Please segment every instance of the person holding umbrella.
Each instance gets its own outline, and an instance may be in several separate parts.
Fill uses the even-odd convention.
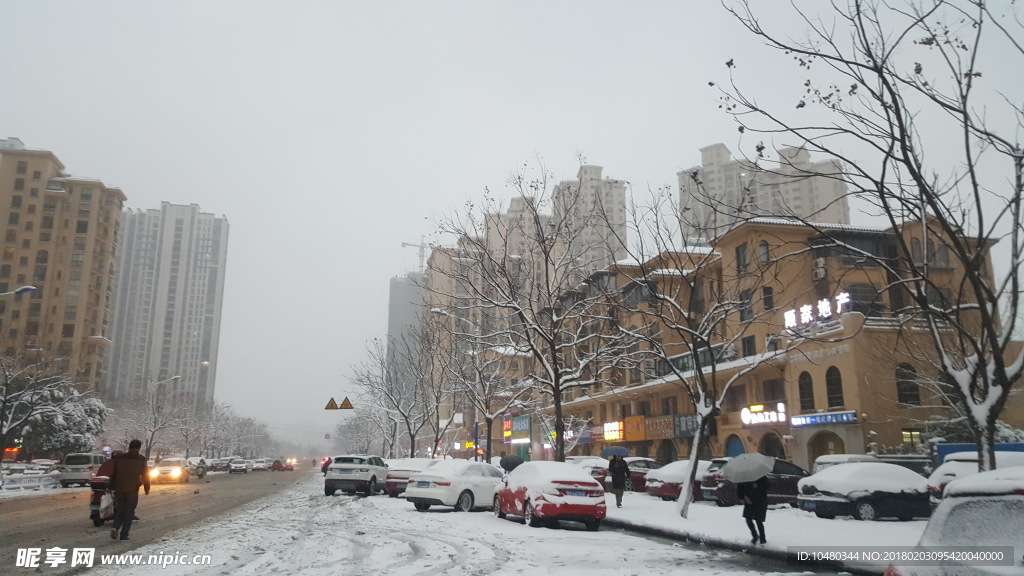
[[[773,472],[775,463],[774,458],[758,453],[744,453],[730,460],[722,469],[721,473],[723,477],[737,484],[737,497],[744,503],[743,516],[752,536],[752,544],[766,543],[764,524],[768,505],[768,482],[767,475]]]
[[[624,460],[622,454],[612,455],[609,464],[609,473],[612,479],[612,493],[615,495],[617,507],[622,508],[622,497],[626,484],[626,480],[630,472],[628,465]]]

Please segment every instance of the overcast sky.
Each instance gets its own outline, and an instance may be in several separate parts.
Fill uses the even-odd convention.
[[[580,152],[609,177],[628,180],[636,190],[675,184],[675,172],[699,164],[699,147],[722,141],[737,153],[738,129],[719,109],[710,81],[727,80],[726,60],[734,58],[746,84],[759,89],[762,101],[793,101],[800,84],[780,81],[778,75],[796,73],[733,22],[717,2],[644,1],[348,2],[281,1],[65,2],[36,0],[0,2],[0,137],[19,137],[27,147],[53,150],[73,175],[97,178],[124,191],[132,208],[157,208],[162,201],[198,206],[228,219],[231,225],[216,397],[293,439],[322,438],[346,412],[322,410],[328,399],[356,395],[348,381],[349,367],[362,359],[366,341],[386,332],[388,280],[418,268],[417,250],[400,244],[432,240],[435,219],[480,196],[485,187],[508,198],[505,180],[518,166],[539,154],[558,179],[575,177]]]

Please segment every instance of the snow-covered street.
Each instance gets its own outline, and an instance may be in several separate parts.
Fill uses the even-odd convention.
[[[803,570],[740,553],[640,536],[603,526],[599,532],[588,532],[580,525],[564,522],[560,529],[531,528],[516,520],[499,520],[489,511],[458,513],[440,507],[419,513],[401,497],[324,496],[322,475],[310,474],[308,478],[279,494],[253,502],[228,515],[175,533],[160,543],[129,550],[114,542],[98,547],[97,556],[121,551],[146,557],[152,554],[211,555],[212,562],[209,566],[171,565],[158,573],[166,576],[200,574],[264,575],[270,573],[314,575],[438,575],[527,574],[531,575],[722,574],[808,573]],[[153,568],[95,567],[88,574],[139,573]],[[654,504],[669,510],[673,506],[636,493],[627,502]]]

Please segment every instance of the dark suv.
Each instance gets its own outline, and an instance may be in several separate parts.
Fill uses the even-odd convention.
[[[797,507],[798,485],[799,480],[809,475],[807,471],[792,463],[784,460],[775,459],[773,472],[767,475],[769,481],[768,496],[768,504],[777,504],[786,503]],[[729,459],[714,459],[702,481],[702,487],[703,497],[707,500],[713,500],[720,506],[732,506],[738,502],[738,498],[735,484],[721,476],[720,471]]]

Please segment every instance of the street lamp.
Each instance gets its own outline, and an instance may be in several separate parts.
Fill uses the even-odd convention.
[[[479,461],[479,411],[476,401],[473,402],[474,412],[474,424],[473,433],[474,437],[473,450],[473,461]],[[473,332],[479,336],[479,326],[467,319],[457,315],[453,315],[447,311],[439,308],[431,308],[430,313],[440,316],[447,317],[453,317],[467,324]],[[479,379],[479,372],[475,375]],[[490,437],[487,442],[490,443]]]
[[[27,285],[19,288],[13,291],[2,293],[0,293],[0,297],[11,295],[19,295],[24,293],[33,291],[37,289],[36,287]]]

